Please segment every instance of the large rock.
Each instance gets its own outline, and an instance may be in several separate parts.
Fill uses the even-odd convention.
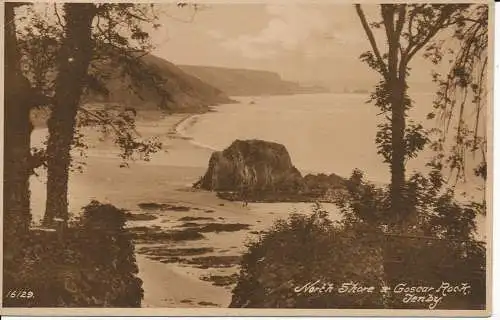
[[[303,189],[304,183],[301,174],[292,164],[289,153],[283,145],[277,143],[260,140],[235,140],[229,147],[221,152],[214,152],[210,158],[208,170],[195,186],[203,189],[236,194],[236,197],[253,198],[272,197],[277,194],[295,194]]]
[[[333,193],[344,188],[346,180],[343,178],[333,173],[329,175],[323,174],[321,173],[316,175],[310,174],[305,175],[303,180],[305,188],[304,193],[312,198],[323,199],[328,199],[332,198]]]

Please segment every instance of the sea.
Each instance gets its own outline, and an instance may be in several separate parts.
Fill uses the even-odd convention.
[[[213,112],[192,116],[178,125],[177,131],[191,141],[194,145],[212,150],[224,150],[236,139],[259,139],[281,143],[287,148],[293,164],[304,174],[313,173],[333,173],[348,178],[355,168],[361,170],[367,180],[379,186],[387,184],[390,180],[390,167],[378,153],[375,141],[378,125],[387,120],[377,107],[368,102],[369,95],[365,93],[316,93],[279,96],[231,97],[239,103],[216,106]],[[444,172],[445,177],[450,177],[450,183],[456,184],[457,198],[463,201],[473,200],[480,201],[485,197],[484,182],[473,175],[472,167],[480,160],[476,155],[469,154],[467,160],[466,181],[455,181],[449,172]],[[408,121],[423,125],[426,130],[441,127],[440,119],[427,119],[427,115],[432,112],[435,93],[431,92],[410,93],[414,106],[408,113]],[[407,176],[417,172],[426,173],[429,169],[427,164],[436,154],[429,147],[406,163]],[[483,238],[486,233],[486,218],[482,216],[478,218],[478,232]]]
[[[178,131],[196,145],[214,150],[222,150],[227,147],[236,139],[261,139],[283,144],[290,154],[293,163],[302,173],[334,173],[348,178],[354,169],[362,170],[368,180],[378,184],[384,184],[390,181],[389,166],[378,153],[375,141],[378,125],[385,122],[385,118],[373,104],[367,103],[368,94],[324,93],[326,94],[302,94],[282,96],[250,97],[232,97],[240,103],[222,105],[215,107],[213,112],[192,116],[178,126]],[[409,120],[423,125],[426,130],[439,127],[439,120],[428,120],[426,116],[432,111],[433,93],[421,93],[412,95],[414,107],[409,114]],[[435,154],[431,149],[425,149],[414,159],[410,159],[407,164],[408,175],[414,172],[428,172],[427,164]],[[468,184],[469,189],[475,185]]]
[[[214,106],[212,112],[188,116],[176,126],[177,134],[190,143],[205,150],[205,152],[194,152],[188,148],[172,149],[153,155],[150,164],[155,166],[160,165],[206,168],[211,152],[226,149],[235,139],[260,139],[283,144],[289,152],[293,165],[297,167],[303,175],[310,173],[333,173],[348,178],[355,169],[361,170],[367,180],[377,185],[386,185],[390,180],[390,172],[388,164],[384,163],[382,156],[378,154],[375,139],[378,125],[384,122],[384,117],[373,104],[367,103],[368,94],[355,93],[316,93],[276,96],[232,97],[237,103]],[[415,93],[411,95],[415,105],[408,116],[413,122],[420,123],[427,129],[435,128],[440,124],[435,120],[427,120],[426,115],[433,110],[432,103],[435,93]],[[479,200],[484,197],[483,183],[470,174],[467,183],[458,183],[457,188],[462,198]],[[415,172],[427,172],[426,164],[435,154],[428,149],[421,152],[418,157],[407,162],[407,177]],[[39,176],[31,179],[34,208],[43,207],[44,199],[44,172]],[[91,158],[99,157],[100,161],[116,159],[116,151],[106,148],[91,148],[87,152]],[[161,119],[144,129],[151,133],[167,135],[165,123]],[[36,129],[32,137],[34,145],[41,145],[46,136],[46,129]],[[485,217],[478,217],[478,233],[486,235]],[[142,171],[128,170],[128,175],[143,175]],[[93,188],[79,183],[79,188]],[[71,176],[85,177],[85,173]],[[83,190],[72,194],[77,196]],[[40,212],[44,210],[38,209],[31,211]]]

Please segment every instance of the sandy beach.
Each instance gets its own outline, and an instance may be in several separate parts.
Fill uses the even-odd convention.
[[[108,203],[128,210],[139,218],[127,222],[134,231],[143,228],[157,232],[183,231],[189,228],[210,225],[215,229],[202,232],[203,239],[167,241],[137,241],[136,247],[139,276],[143,281],[144,294],[143,307],[225,307],[229,305],[238,270],[238,260],[245,248],[245,244],[258,236],[259,231],[268,228],[276,219],[286,217],[293,211],[310,210],[311,203],[285,203],[253,204],[243,207],[241,203],[225,201],[216,197],[215,193],[190,189],[192,185],[205,172],[212,150],[190,143],[189,138],[179,133],[179,128],[188,125],[191,118],[197,115],[176,114],[165,117],[159,121],[153,121],[148,118],[138,120],[137,129],[143,137],[158,136],[164,145],[164,150],[152,156],[149,162],[142,161],[130,162],[128,168],[120,168],[120,160],[116,155],[118,151],[111,141],[99,141],[97,132],[85,129],[86,140],[90,147],[85,158],[78,158],[86,163],[84,171],[72,173],[69,185],[70,211],[75,214],[92,200]],[[35,222],[42,218],[45,198],[45,172],[39,169],[38,176],[31,179],[33,218]],[[45,129],[37,129],[33,134],[34,145],[42,143],[46,133]],[[180,261],[173,261],[174,256],[181,257]],[[335,211],[333,205],[324,207]],[[157,204],[151,208],[143,204]],[[223,231],[228,226],[231,231]]]
[[[212,151],[225,148],[224,144],[214,147],[190,136],[193,126],[197,127],[209,117],[221,117],[218,111],[207,114],[181,114],[165,115],[153,111],[140,113],[136,122],[138,131],[142,138],[156,137],[163,143],[163,149],[151,157],[150,161],[130,161],[127,167],[120,167],[119,151],[111,139],[99,140],[100,135],[95,129],[87,128],[81,129],[89,148],[83,158],[76,149],[73,156],[76,161],[85,163],[83,172],[72,172],[69,183],[70,212],[75,215],[92,200],[109,203],[129,211],[132,215],[127,225],[136,236],[136,256],[144,291],[143,307],[227,307],[231,300],[231,292],[236,282],[239,269],[239,261],[247,243],[258,237],[261,231],[270,227],[276,219],[285,218],[292,212],[311,212],[312,203],[250,203],[247,207],[239,202],[232,202],[219,199],[215,193],[193,189],[192,185],[204,174]],[[39,170],[31,180],[33,221],[41,221],[44,209],[46,172]],[[246,137],[237,135],[237,130],[231,133],[223,131],[237,123],[220,126],[220,132],[206,132],[207,136],[216,134],[227,140]],[[42,145],[46,135],[46,129],[39,128],[34,131],[32,137],[33,145]],[[339,219],[338,209],[332,204],[322,204],[334,220]],[[346,158],[337,156],[334,168],[352,165]],[[479,219],[478,234],[485,235],[485,217]],[[225,106],[229,111],[229,119],[234,109]],[[372,168],[371,172],[378,173],[377,168]],[[239,108],[256,108],[243,105]],[[249,121],[246,126],[256,125]],[[256,113],[263,114],[263,108]]]
[[[492,114],[491,103],[491,8],[481,2],[458,6],[430,4],[339,4],[328,1],[254,1],[135,3],[127,1],[71,3],[65,2],[7,3],[5,7],[5,128],[4,205],[6,230],[2,305],[12,314],[21,308],[56,307],[67,314],[98,308],[109,314],[122,308],[181,314],[195,309],[202,315],[235,313],[237,309],[311,315],[314,310],[342,314],[381,315],[373,310],[411,312],[443,310],[458,315],[463,311],[491,311],[492,186],[491,181]]]

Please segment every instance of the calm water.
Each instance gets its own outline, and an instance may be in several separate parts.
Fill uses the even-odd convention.
[[[384,183],[390,180],[389,169],[378,154],[374,141],[377,130],[377,124],[382,121],[381,116],[377,116],[378,109],[372,105],[366,104],[367,94],[303,94],[305,95],[235,98],[242,102],[238,104],[224,105],[216,108],[217,112],[200,115],[187,121],[180,128],[184,134],[194,139],[194,143],[221,151],[235,139],[248,139],[257,138],[282,143],[287,147],[293,162],[302,172],[313,172],[334,173],[348,177],[354,168],[360,168],[371,181]],[[421,94],[413,97],[418,105],[411,117],[422,121],[431,109],[432,95]],[[411,161],[408,166],[409,170],[425,170],[425,165],[431,153],[423,152],[418,159]],[[427,121],[428,128],[436,123]]]
[[[236,97],[241,103],[218,106],[214,112],[193,116],[182,122],[177,128],[182,135],[192,138],[190,142],[204,148],[186,148],[169,142],[168,138],[163,137],[168,146],[166,151],[153,155],[151,162],[138,164],[134,170],[126,170],[128,182],[132,183],[138,179],[153,179],[144,172],[149,165],[158,166],[165,165],[169,166],[196,167],[202,171],[206,168],[212,150],[221,150],[227,147],[236,139],[263,139],[284,144],[288,150],[295,166],[303,173],[334,173],[347,177],[356,168],[363,170],[369,180],[378,183],[387,183],[390,178],[389,169],[377,152],[374,140],[378,125],[382,120],[377,108],[365,102],[367,94],[305,94],[303,95],[259,97]],[[102,183],[103,188],[109,184],[91,178],[97,176],[112,180],[123,175],[122,171],[101,173],[96,175],[92,168],[101,166],[101,161],[112,161],[117,166],[119,161],[116,157],[116,149],[109,146],[105,148],[92,148],[88,150],[89,162],[85,173],[72,175],[70,186],[72,192],[71,203],[77,207],[88,202],[86,198],[79,202],[75,200],[77,195],[94,194],[96,184]],[[411,117],[424,124],[428,129],[436,125],[434,121],[424,120],[426,115],[432,108],[432,94],[412,95],[416,106]],[[45,172],[40,172],[42,177],[32,177],[31,182],[33,212],[41,213],[45,199]],[[409,172],[414,170],[425,171],[425,163],[430,159],[432,152],[421,152],[419,157],[410,161],[407,167]],[[161,121],[141,127],[141,132],[147,135],[155,135],[164,136],[167,125]],[[482,192],[475,190],[481,185],[469,179],[468,184],[459,187],[470,196],[482,197]],[[45,138],[46,130],[35,130],[33,137],[33,145],[39,145]],[[480,218],[479,228],[484,229],[484,219]],[[101,195],[107,195],[112,191],[103,189]],[[479,234],[485,234],[483,229]]]
[[[241,103],[218,106],[215,112],[195,116],[182,123],[178,129],[184,135],[192,138],[192,143],[214,150],[222,150],[228,146],[236,139],[252,139],[257,138],[284,144],[289,152],[295,166],[303,173],[334,173],[348,177],[354,168],[364,170],[366,178],[375,183],[386,183],[390,181],[389,168],[378,154],[374,140],[377,130],[377,124],[384,120],[375,106],[365,103],[368,94],[305,94],[303,95],[258,97],[235,97]],[[436,120],[427,120],[426,116],[432,109],[433,93],[411,94],[415,106],[409,115],[415,122],[423,124],[427,130],[437,126]],[[469,175],[467,183],[458,184],[457,189],[468,198],[482,199],[484,194],[481,188],[482,182]],[[423,150],[416,159],[411,159],[407,165],[407,173],[415,171],[426,172],[425,164],[433,157],[433,151]],[[478,233],[482,239],[486,233],[486,217],[478,217]]]

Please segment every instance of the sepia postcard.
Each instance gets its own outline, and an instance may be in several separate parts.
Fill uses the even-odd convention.
[[[177,1],[69,1],[3,2],[2,7],[3,106],[2,315],[286,316],[487,316],[491,314],[492,188],[493,1],[291,1],[181,0]]]

